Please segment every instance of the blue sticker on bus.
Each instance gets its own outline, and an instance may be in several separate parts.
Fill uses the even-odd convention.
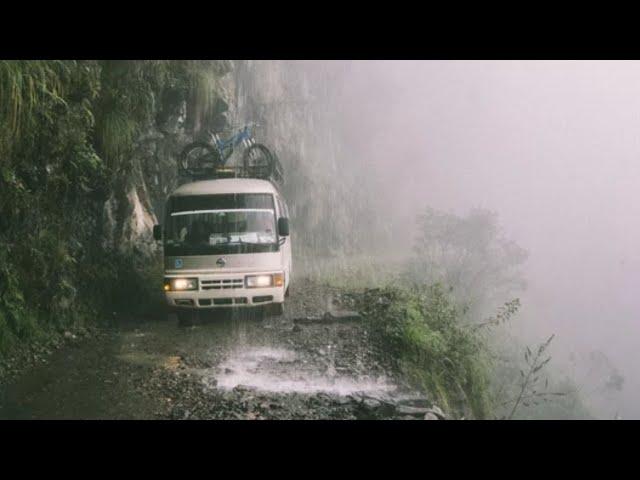
[[[182,268],[183,264],[183,260],[181,259],[175,259],[175,268]]]

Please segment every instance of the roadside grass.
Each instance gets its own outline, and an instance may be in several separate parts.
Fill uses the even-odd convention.
[[[536,373],[537,381],[531,382],[531,387],[524,392],[523,400],[511,418],[516,419],[595,419],[595,413],[589,405],[584,391],[569,372],[564,371],[561,365],[554,364],[555,359],[551,350],[547,355],[552,359],[545,367],[538,369]],[[539,346],[526,344],[523,340],[506,331],[494,331],[490,339],[493,350],[492,386],[495,407],[494,412],[495,418],[508,418],[519,395],[527,370],[530,366],[525,355],[529,350],[534,354]]]
[[[410,285],[403,280],[403,272],[406,267],[406,257],[391,258],[378,255],[361,255],[354,257],[317,258],[309,257],[294,258],[295,275],[351,293],[355,301],[355,306],[363,315],[373,348],[380,361],[393,371],[401,381],[424,392],[444,410],[468,418],[489,418],[492,410],[490,385],[491,359],[488,348],[482,336],[463,322],[463,312],[456,306],[455,299],[441,285],[423,286]]]
[[[549,386],[550,391],[560,392],[562,395],[555,396],[546,402],[531,403],[526,407],[517,412],[513,418],[520,420],[592,420],[597,418],[586,402],[585,398],[574,381],[569,378],[552,379]]]
[[[423,390],[442,408],[458,416],[469,418],[487,418],[491,413],[490,376],[490,359],[486,345],[480,336],[460,322],[460,314],[444,288],[437,284],[432,286],[412,289],[397,287],[367,290],[361,298],[360,309],[364,316],[370,332],[370,337],[384,362],[393,369],[412,386]]]
[[[325,257],[307,256],[298,256],[293,259],[294,273],[295,277],[303,277],[317,283],[347,290],[351,290],[389,286],[397,283],[402,272],[405,257],[384,257],[380,255],[362,255]]]

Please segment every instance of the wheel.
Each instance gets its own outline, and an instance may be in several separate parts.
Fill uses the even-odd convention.
[[[204,142],[195,142],[186,146],[182,151],[179,158],[179,170],[181,174],[185,174],[191,176],[197,176],[206,174],[212,172],[216,168],[222,165],[222,160],[219,153],[214,146]]]
[[[270,176],[273,172],[273,155],[267,147],[261,144],[255,144],[245,150],[243,154],[243,166],[246,174],[250,177],[265,178]]]
[[[284,313],[284,303],[274,303],[269,305],[269,313],[273,316],[282,316]]]
[[[195,322],[195,312],[190,310],[186,311],[181,311],[177,312],[178,322],[179,326],[192,326]]]

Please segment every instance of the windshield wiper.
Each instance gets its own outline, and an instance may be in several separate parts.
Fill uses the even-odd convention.
[[[238,242],[231,242],[234,243],[239,243],[245,245],[272,245],[276,242],[248,242],[241,240],[236,241]]]

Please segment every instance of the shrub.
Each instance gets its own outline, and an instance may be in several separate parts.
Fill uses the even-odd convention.
[[[447,410],[461,414],[470,414],[476,418],[485,418],[490,410],[489,400],[488,357],[485,345],[480,336],[460,322],[460,314],[449,296],[439,284],[429,287],[408,289],[396,288],[386,288],[366,291],[362,298],[360,308],[367,322],[371,337],[383,361],[401,375],[410,385],[423,389],[434,397],[434,401]]]

